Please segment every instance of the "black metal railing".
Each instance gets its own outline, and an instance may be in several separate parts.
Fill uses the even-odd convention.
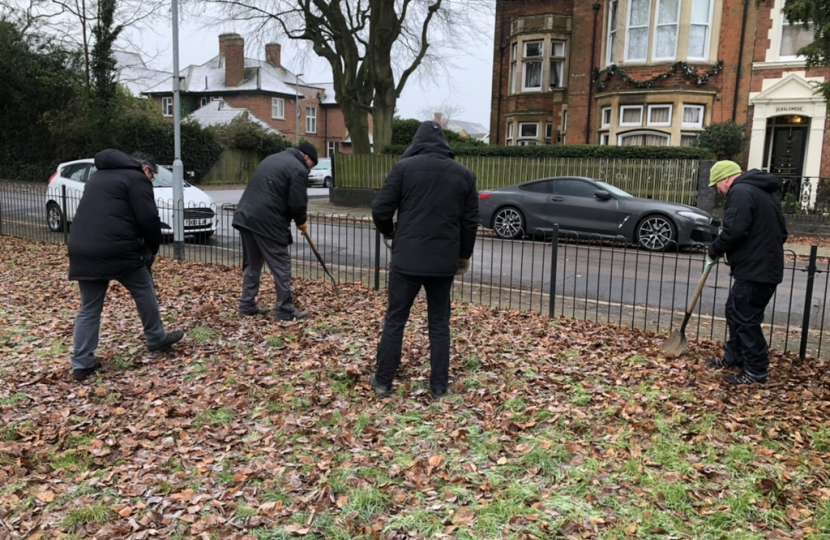
[[[479,234],[469,273],[456,279],[455,299],[504,308],[669,333],[680,322],[704,268],[703,250],[645,251],[624,241],[590,236],[535,234],[523,240],[502,240],[483,230]],[[830,276],[830,260],[819,258],[815,246],[806,254],[787,253],[784,279],[766,310],[765,329],[772,347],[782,352],[797,352],[802,358],[821,356],[824,331],[830,324],[825,316]],[[351,282],[379,290],[387,286],[391,252],[367,216],[317,214],[310,216],[310,233],[331,272],[339,282]],[[0,234],[53,243],[66,243],[80,193],[62,189],[52,194],[42,185],[0,183]],[[232,225],[232,206],[182,208],[183,218],[210,220],[208,231],[204,222],[193,223],[185,232],[184,258],[206,263],[241,266],[242,255],[240,237]],[[690,337],[725,340],[727,333],[723,310],[731,283],[728,266],[721,261],[712,271],[686,331]],[[308,246],[297,233],[291,248],[294,276],[325,281],[325,274]],[[169,234],[160,255],[174,257],[173,239]],[[174,216],[171,201],[158,201],[161,215]],[[47,209],[51,203],[61,212],[58,221],[49,217]]]

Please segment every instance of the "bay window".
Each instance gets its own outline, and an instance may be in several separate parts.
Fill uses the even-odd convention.
[[[649,35],[650,13],[650,0],[629,0],[629,7],[626,37],[626,49],[625,60],[628,62],[645,61],[647,57],[647,52]]]
[[[522,91],[536,91],[541,90],[542,82],[542,69],[543,41],[540,40],[524,42],[524,60],[523,64]]]

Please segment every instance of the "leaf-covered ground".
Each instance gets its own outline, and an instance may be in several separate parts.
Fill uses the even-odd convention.
[[[69,360],[78,286],[66,280],[65,248],[0,238],[0,538],[128,539],[435,538],[454,539],[611,538],[830,538],[830,377],[825,359],[803,363],[774,355],[770,385],[733,389],[720,381],[721,372],[705,368],[701,359],[718,351],[714,343],[695,345],[683,358],[661,359],[656,350],[666,336],[456,303],[453,313],[452,395],[433,404],[427,391],[428,349],[424,302],[417,303],[406,337],[400,381],[392,398],[378,399],[367,385],[384,311],[384,294],[347,284],[336,297],[327,284],[297,280],[297,299],[315,316],[312,322],[292,324],[236,316],[235,301],[241,278],[239,269],[164,260],[156,264],[158,291],[168,329],[184,328],[187,339],[172,353],[148,354],[130,296],[114,285],[105,307],[99,353],[105,371],[81,385],[70,379]],[[273,284],[266,277],[261,298],[273,299]]]

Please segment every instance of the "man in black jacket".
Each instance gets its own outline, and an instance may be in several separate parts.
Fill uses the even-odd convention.
[[[734,384],[766,383],[768,373],[768,347],[761,328],[766,307],[783,277],[783,245],[787,238],[787,231],[780,204],[780,180],[772,174],[755,169],[742,174],[739,164],[728,160],[718,162],[711,168],[709,185],[727,197],[724,210],[723,229],[708,249],[707,264],[725,254],[733,276],[733,284],[726,303],[725,312],[729,333],[723,358],[709,359],[708,364],[717,367],[740,367],[739,373],[724,377],[724,381]]]
[[[82,304],[76,318],[74,333],[74,353],[71,360],[74,380],[82,381],[102,367],[93,354],[98,344],[101,314],[110,280],[117,280],[129,291],[135,302],[143,327],[148,348],[155,352],[166,348],[181,340],[184,334],[180,331],[166,333],[162,323],[150,268],[158,251],[161,237],[161,227],[151,182],[158,167],[150,155],[139,153],[130,156],[118,150],[108,149],[95,154],[94,162],[97,170],[87,182],[73,221],[68,242],[70,263],[69,280],[78,280]]]
[[[435,399],[446,394],[448,387],[450,336],[449,326],[453,277],[467,272],[475,242],[478,223],[478,200],[475,176],[470,170],[455,161],[439,124],[429,121],[421,124],[411,145],[391,171],[373,203],[373,220],[379,231],[387,238],[393,237],[391,265],[388,290],[388,304],[383,331],[377,353],[377,370],[369,382],[379,396],[389,395],[401,357],[403,333],[413,303],[421,288],[426,289],[430,348],[430,388]],[[397,227],[392,221],[397,210]]]
[[[288,246],[293,242],[290,226],[292,218],[300,231],[307,231],[307,208],[308,202],[307,187],[309,171],[318,161],[316,149],[309,143],[305,142],[296,147],[269,156],[262,161],[253,174],[242,196],[235,212],[232,225],[240,232],[243,250],[243,283],[241,296],[238,302],[238,311],[241,316],[268,314],[268,309],[258,307],[256,299],[259,289],[263,262],[267,264],[275,280],[277,299],[273,315],[279,320],[293,320],[307,318],[309,313],[296,309],[291,288],[291,261]]]

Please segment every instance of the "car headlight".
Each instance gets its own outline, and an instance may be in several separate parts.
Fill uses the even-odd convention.
[[[677,213],[678,215],[694,221],[701,222],[709,222],[710,218],[707,216],[687,211],[681,211]]]

